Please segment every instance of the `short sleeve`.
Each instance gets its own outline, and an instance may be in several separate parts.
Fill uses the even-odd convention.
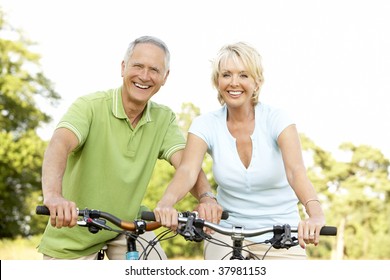
[[[189,133],[191,133],[199,137],[207,144],[208,148],[208,150],[212,150],[212,139],[210,131],[213,127],[213,121],[212,123],[209,119],[210,115],[205,114],[207,115],[202,115],[195,117],[189,129]]]
[[[295,123],[289,113],[284,110],[280,109],[273,109],[270,114],[269,118],[269,122],[271,131],[272,138],[276,140],[277,140],[280,134],[289,126]]]
[[[79,146],[83,145],[87,138],[92,120],[92,109],[90,103],[82,97],[80,97],[70,106],[68,110],[62,118],[58,124],[56,128],[62,127],[67,128],[73,132],[77,137],[79,141]]]
[[[170,117],[170,121],[168,126],[166,132],[161,148],[161,154],[160,158],[167,160],[169,162],[172,155],[176,152],[185,148],[185,139],[177,123],[176,117],[174,113],[172,112]]]

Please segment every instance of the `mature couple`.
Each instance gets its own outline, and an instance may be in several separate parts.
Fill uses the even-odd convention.
[[[319,243],[319,231],[325,223],[324,215],[315,190],[307,177],[302,155],[298,133],[293,121],[284,111],[259,102],[259,93],[264,80],[260,54],[254,48],[242,41],[222,47],[213,62],[211,77],[221,105],[219,110],[202,115],[194,119],[186,141],[177,125],[175,115],[168,107],[156,103],[150,100],[166,82],[170,69],[170,53],[165,43],[158,38],[145,36],[131,42],[120,65],[123,82],[121,87],[84,96],[77,99],[58,123],[44,156],[42,171],[42,187],[45,205],[50,209],[50,220],[39,247],[45,259],[96,259],[99,251],[105,246],[108,259],[123,259],[127,250],[125,236],[104,230],[96,234],[86,233],[85,228],[75,227],[77,219],[77,208],[94,208],[109,212],[126,220],[135,219],[140,207],[157,159],[164,159],[175,167],[176,173],[154,210],[157,219],[161,224],[174,230],[177,226],[177,212],[173,206],[189,192],[199,201],[197,208],[201,218],[227,226],[266,227],[276,224],[287,224],[298,225],[298,237],[300,245],[289,250],[272,250],[267,255],[276,258],[306,259],[305,245]],[[212,155],[214,176],[218,185],[216,197],[212,194],[209,182],[201,168],[205,153]],[[205,259],[219,259],[226,254],[225,248],[205,242]],[[256,238],[249,238],[246,242],[252,254],[262,255],[268,247],[256,244]],[[308,217],[301,220],[298,209],[298,201],[304,205]],[[220,217],[223,210],[229,211],[229,219],[221,221]],[[151,239],[154,233],[146,233],[145,239]],[[159,254],[165,255],[159,246]]]

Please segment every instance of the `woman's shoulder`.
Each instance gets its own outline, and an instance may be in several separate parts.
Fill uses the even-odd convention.
[[[289,115],[288,111],[283,108],[271,105],[264,103],[260,103],[256,105],[255,109],[259,116],[268,117],[272,118],[275,117],[282,115]]]
[[[268,103],[259,102],[255,107],[257,111],[261,111],[263,112],[270,113],[278,111],[286,111],[283,108],[268,104]]]
[[[222,107],[216,110],[211,111],[204,113],[201,114],[194,119],[196,119],[205,121],[206,120],[211,120],[209,121],[223,119],[225,113],[224,111],[224,107]]]

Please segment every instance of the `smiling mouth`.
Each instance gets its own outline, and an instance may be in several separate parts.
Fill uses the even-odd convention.
[[[134,85],[138,88],[143,89],[147,89],[151,87],[151,86],[139,84],[140,83],[134,83]]]
[[[238,96],[242,94],[244,92],[240,91],[228,91],[229,95],[236,96]]]

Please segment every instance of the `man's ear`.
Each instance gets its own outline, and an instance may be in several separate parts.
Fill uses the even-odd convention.
[[[124,60],[122,60],[121,65],[121,76],[124,77],[124,73],[126,66]]]
[[[162,84],[163,85],[165,85],[166,82],[170,72],[170,70],[168,70],[165,75],[164,80]]]

